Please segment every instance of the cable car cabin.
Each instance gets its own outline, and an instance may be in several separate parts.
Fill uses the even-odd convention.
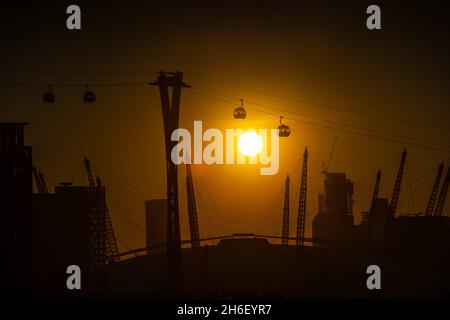
[[[44,93],[43,98],[43,102],[48,103],[53,103],[55,100],[55,96],[53,92],[52,91],[51,86],[49,86],[49,90],[48,91]]]
[[[83,99],[85,103],[91,103],[95,102],[96,98],[95,94],[93,92],[86,90],[86,92],[84,94]]]
[[[239,108],[234,109],[233,115],[235,119],[245,119],[246,117],[246,113],[247,115],[246,109],[241,107],[237,107]]]
[[[234,118],[237,119],[245,119],[247,114],[247,112],[243,105],[243,101],[241,98],[241,106],[238,107],[234,109],[233,114]]]
[[[43,102],[48,103],[53,103],[55,101],[55,97],[53,93],[50,91],[46,92],[45,92],[43,96]]]
[[[281,115],[280,120],[280,125],[278,127],[278,133],[279,137],[288,137],[290,135],[291,131],[290,127],[282,123],[282,119],[283,117]]]
[[[289,126],[283,124],[278,127],[278,135],[281,137],[288,137],[290,134],[291,130]]]

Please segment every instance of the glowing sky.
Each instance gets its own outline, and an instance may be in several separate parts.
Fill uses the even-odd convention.
[[[304,147],[308,146],[310,156],[307,231],[309,235],[311,220],[317,210],[317,194],[322,191],[322,163],[327,162],[333,141],[338,136],[330,171],[345,171],[355,184],[355,217],[358,222],[360,211],[368,208],[377,169],[382,168],[381,196],[390,196],[402,149],[406,146],[409,152],[404,188],[400,197],[399,211],[411,212],[424,210],[434,177],[433,168],[449,158],[449,153],[368,137],[377,134],[341,125],[336,122],[391,133],[390,139],[401,140],[391,135],[404,136],[449,145],[450,131],[353,113],[281,97],[294,97],[304,100],[402,119],[448,126],[450,115],[449,71],[448,13],[428,2],[397,1],[393,4],[380,2],[383,14],[383,30],[371,33],[365,27],[365,4],[338,4],[333,1],[257,1],[198,1],[173,5],[136,1],[107,1],[82,5],[82,31],[72,32],[65,29],[65,4],[16,5],[2,9],[0,31],[3,41],[0,53],[1,74],[0,81],[62,84],[109,83],[143,83],[154,80],[159,69],[185,71],[185,81],[193,87],[183,91],[180,126],[190,128],[194,120],[202,120],[206,127],[232,128],[237,125],[231,114],[241,98],[248,104],[248,116],[241,128],[275,128],[280,112],[260,105],[298,112],[283,121],[292,128],[292,136],[281,141],[280,172],[275,176],[260,176],[258,166],[198,166],[194,170],[201,235],[205,236],[236,232],[280,233],[283,185],[286,174],[291,174],[291,215],[294,224],[298,198],[300,161]],[[144,245],[144,201],[165,196],[164,152],[161,108],[157,88],[144,85],[92,87],[98,97],[95,104],[87,105],[82,102],[83,87],[54,87],[57,102],[50,106],[40,102],[45,86],[0,86],[0,121],[29,121],[25,139],[33,148],[33,160],[53,185],[65,180],[87,184],[82,162],[84,155],[90,157],[94,172],[100,175],[107,188],[109,206],[122,250]],[[181,167],[180,177],[182,237],[187,238],[184,173]],[[351,134],[348,130],[366,133],[362,135]]]

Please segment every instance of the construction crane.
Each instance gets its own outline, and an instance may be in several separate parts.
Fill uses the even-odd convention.
[[[190,239],[191,245],[194,249],[200,247],[200,240],[197,213],[195,196],[195,192],[190,164],[186,164],[186,181],[187,191],[188,213],[189,221]]]
[[[447,170],[446,175],[443,183],[441,187],[441,188],[437,202],[434,213],[434,216],[441,216],[444,208],[447,195],[449,187],[450,181],[450,164]]]
[[[49,193],[48,190],[47,185],[43,174],[40,170],[39,172],[39,177],[41,184],[43,193],[47,194]]]
[[[306,147],[303,156],[303,162],[301,174],[301,180],[300,189],[299,202],[297,222],[297,226],[296,245],[304,245],[305,218],[306,220],[306,206],[307,184],[307,171],[308,151]]]
[[[106,255],[108,263],[116,262],[119,258],[118,257],[119,253],[117,243],[114,232],[108,208],[105,201],[105,197],[99,197],[99,204],[100,210],[104,210],[105,214],[106,234]],[[97,177],[97,187],[102,187],[101,181],[99,177]]]
[[[376,182],[375,184],[371,202],[370,211],[373,211],[375,203],[378,198],[379,191],[380,189],[381,174],[381,170],[380,168],[377,172],[376,178]]]
[[[289,175],[287,175],[285,183],[285,197],[283,210],[283,214],[282,235],[282,244],[284,245],[288,245],[289,241],[289,217],[290,213],[289,204],[290,201],[289,196],[289,183],[290,185]]]
[[[88,180],[89,185],[92,189],[93,188],[96,186],[95,180],[94,180],[90,164],[90,162],[86,156],[84,159],[84,164],[86,169]]]
[[[433,212],[437,198],[438,191],[439,191],[440,182],[444,166],[445,165],[441,162],[439,166],[438,165],[438,169],[435,181],[430,195],[425,214],[425,216],[429,216],[433,215]]]
[[[400,164],[397,175],[393,191],[391,199],[390,204],[392,208],[392,214],[395,218],[400,193],[403,176],[406,161],[407,153],[406,148],[401,154],[401,159]]]
[[[370,208],[369,207],[369,212],[363,212],[362,215],[361,220],[362,218],[361,223],[367,223],[369,218],[369,214],[373,212],[375,208],[375,203],[378,198],[380,188],[381,174],[381,170],[380,168],[377,172],[376,176],[376,180],[373,193],[372,196]]]
[[[39,170],[35,167],[33,167],[33,175],[35,182],[37,190],[39,194],[44,193],[43,190],[40,179],[38,171]]]
[[[119,253],[111,219],[108,208],[105,201],[105,197],[99,197],[99,202],[98,204],[99,210],[104,211],[105,215],[106,239],[106,254],[107,262],[110,263],[119,260]],[[90,162],[86,156],[84,162],[85,167],[88,178],[90,188],[98,188],[102,186],[101,181],[99,177],[97,177],[97,185],[93,177],[92,171],[91,169]]]
[[[322,162],[323,169],[321,173],[325,175],[325,177],[328,173],[331,163],[334,152],[338,137],[336,136],[333,142],[329,157],[328,162],[327,164],[323,163]]]
[[[36,186],[39,194],[48,194],[48,189],[45,181],[44,176],[42,172],[38,171],[37,167],[33,167],[33,174]]]

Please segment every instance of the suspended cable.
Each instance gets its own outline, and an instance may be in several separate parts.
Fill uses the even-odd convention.
[[[184,76],[199,79],[206,79],[202,82],[214,83],[218,84],[261,95],[274,97],[280,99],[293,101],[297,102],[340,111],[370,117],[386,120],[401,122],[418,126],[434,128],[439,129],[450,130],[450,127],[437,124],[428,123],[395,117],[374,113],[359,111],[349,107],[323,103],[320,103],[315,101],[282,95],[269,92],[264,92],[257,90],[240,86],[234,84],[220,83],[203,77],[190,74],[186,74]],[[82,75],[91,74],[154,74],[159,71],[96,71],[79,71],[63,72],[56,71],[54,72],[29,72],[36,74],[78,74]],[[147,85],[149,82],[119,82],[115,83],[90,83],[90,86],[96,87],[103,86],[126,86]],[[48,86],[48,83],[18,82],[11,82],[5,81],[0,83],[0,85],[19,86]],[[82,83],[69,83],[53,84],[53,86],[60,87],[82,87],[86,85],[86,82]]]
[[[219,228],[225,229],[224,230],[227,234],[230,230],[228,226],[225,221],[224,219],[223,221],[222,215],[218,209],[210,192],[201,176],[196,167],[197,166],[192,166],[194,177],[195,175],[195,182],[200,182],[198,183],[197,184],[197,188],[200,187],[203,189],[207,200],[208,198],[211,202],[211,206],[213,207],[213,211],[217,214],[213,215],[212,216],[212,220],[216,219],[217,224],[218,222]],[[203,197],[199,197],[200,200]],[[207,213],[208,215],[208,212],[204,212]]]
[[[220,83],[221,85],[230,87],[249,92],[255,93],[261,95],[270,96],[281,99],[294,101],[302,103],[307,104],[313,105],[325,108],[332,109],[355,114],[387,120],[395,121],[426,127],[430,127],[439,129],[450,130],[450,127],[445,126],[436,124],[427,123],[411,120],[394,117],[373,113],[368,112],[358,111],[352,108],[346,106],[342,106],[320,103],[314,101],[281,95],[268,92],[264,92],[257,90],[242,87],[234,84],[230,84]],[[214,81],[207,79],[208,83],[214,83]],[[191,77],[195,78],[197,77],[188,74],[187,77]],[[220,84],[217,81],[216,84]]]
[[[102,74],[100,75],[109,74],[150,74],[154,75],[160,71],[123,71],[117,70],[119,71],[20,71],[0,72],[4,74],[6,73],[13,74],[30,74],[61,75],[72,75],[76,74],[85,75],[95,75]]]
[[[443,152],[450,153],[450,150],[417,144],[412,142],[396,140],[385,137],[378,136],[366,133],[358,132],[342,128],[335,127],[316,123],[285,116],[285,118],[291,120],[308,125],[318,127],[349,133],[362,136],[369,137],[381,140],[388,141],[400,144],[406,145],[410,145],[425,149]],[[229,101],[209,95],[192,91],[185,91],[190,94],[202,96],[229,104],[234,104],[233,102]],[[253,110],[257,112],[263,113],[271,116],[279,118],[279,114],[251,107],[251,108],[247,107],[247,109]],[[412,138],[409,140],[413,140]]]
[[[87,84],[90,87],[112,87],[119,86],[117,87],[130,86],[143,86],[148,85],[149,82],[121,82],[99,83],[95,83],[97,82],[91,83],[92,82],[86,83],[51,83],[52,88],[53,87],[86,87]],[[0,85],[7,86],[13,86],[34,87],[48,87],[50,83],[26,82],[0,82]]]
[[[422,143],[429,144],[445,148],[449,148],[450,146],[448,145],[420,139],[408,137],[389,132],[362,127],[334,120],[327,119],[309,115],[290,110],[286,110],[281,108],[277,108],[270,106],[254,102],[248,102],[251,104],[278,111],[302,116],[317,120],[324,121],[348,127],[359,130],[363,130],[379,134]],[[123,86],[134,86],[147,85],[149,82],[118,82],[114,83],[92,83],[88,85],[91,87]],[[290,118],[291,120],[298,121],[303,123],[346,132],[362,135],[399,143],[399,141],[395,141],[391,139],[382,138],[382,137],[359,133],[347,130],[336,128],[323,126],[323,125],[309,123],[295,118]],[[27,82],[0,82],[0,85],[23,86],[48,86],[48,84]],[[74,83],[67,84],[63,83],[52,84],[52,87],[86,87],[86,84]],[[437,151],[450,152],[448,149],[436,148],[416,144],[409,142],[400,142]],[[234,102],[228,100],[220,99],[216,97],[208,96],[209,97],[227,103],[234,104]],[[273,115],[278,117],[278,114],[268,112],[260,110],[257,111]],[[197,87],[197,89],[205,91],[212,91],[203,88]],[[218,95],[227,96],[216,92],[212,93]],[[185,92],[191,92],[190,90]]]
[[[393,133],[375,129],[367,128],[350,124],[343,122],[310,115],[305,114],[300,112],[288,110],[287,109],[274,107],[259,103],[246,100],[247,103],[269,109],[276,110],[283,113],[288,113],[298,115],[304,117],[336,124],[346,126],[354,129],[363,130],[375,133],[394,137],[418,142],[428,144],[430,144],[446,148],[450,148],[450,145],[443,144],[434,142],[400,135]],[[197,87],[191,89],[198,89],[202,91],[208,92],[209,90]],[[208,93],[220,95],[218,93],[211,91]],[[233,99],[233,97],[229,96],[227,97]],[[221,94],[220,94],[222,96],[226,96]]]
[[[278,187],[279,191],[277,195],[273,198],[264,214],[261,218],[260,221],[257,226],[256,231],[258,232],[262,231],[265,227],[271,223],[273,219],[273,210],[278,202],[281,202],[283,191],[284,182]]]

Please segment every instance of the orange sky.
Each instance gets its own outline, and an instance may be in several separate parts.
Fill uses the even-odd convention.
[[[362,24],[364,8],[355,5],[338,7],[324,2],[309,5],[266,1],[257,7],[235,3],[218,2],[214,5],[202,1],[192,7],[172,8],[113,2],[110,6],[98,5],[86,8],[84,29],[78,33],[70,33],[59,26],[58,7],[46,8],[43,22],[31,13],[44,8],[16,8],[24,16],[22,20],[5,21],[12,29],[1,29],[6,43],[2,55],[1,81],[48,83],[146,82],[156,79],[155,72],[161,69],[185,71],[185,81],[194,87],[183,92],[180,126],[191,128],[194,120],[203,120],[204,127],[231,128],[239,125],[232,117],[233,105],[219,100],[249,101],[310,116],[448,145],[450,131],[364,116],[276,97],[272,94],[291,97],[414,121],[448,125],[449,42],[442,39],[442,20],[433,18],[435,11],[423,11],[420,21],[427,21],[426,28],[405,23],[410,18],[420,15],[420,7],[386,6],[385,29],[378,33],[369,33]],[[0,121],[30,121],[26,131],[26,142],[33,147],[33,160],[53,185],[65,180],[87,184],[82,162],[84,155],[90,157],[94,172],[101,176],[107,188],[109,208],[122,249],[144,246],[144,200],[165,197],[164,150],[161,107],[156,87],[142,86],[94,87],[98,102],[89,106],[82,102],[83,87],[55,87],[56,104],[44,105],[40,99],[45,87],[0,87]],[[390,196],[402,149],[406,146],[409,152],[404,186],[413,181],[417,182],[401,192],[399,212],[415,212],[424,210],[434,177],[433,167],[448,159],[449,153],[367,137],[324,127],[349,128],[308,117],[286,113],[286,115],[308,123],[285,120],[292,130],[291,137],[281,140],[280,173],[274,176],[259,176],[259,166],[198,166],[194,171],[201,236],[207,236],[235,232],[281,233],[282,193],[285,174],[291,174],[291,227],[296,221],[299,181],[300,160],[304,147],[308,146],[310,158],[307,211],[307,235],[310,231],[310,222],[317,210],[317,194],[322,191],[322,162],[327,162],[334,138],[338,136],[330,170],[346,172],[355,184],[355,217],[358,222],[360,211],[368,208],[377,169],[382,168],[381,196]],[[245,125],[256,129],[277,127],[277,117],[249,109]],[[187,238],[184,173],[182,168],[180,174],[182,237]],[[222,94],[213,99],[202,96],[199,88]],[[403,14],[404,20],[395,21],[389,11]],[[171,24],[164,18],[170,14],[175,22]],[[260,106],[248,104],[249,108],[264,109]],[[132,71],[117,74],[110,71]]]

